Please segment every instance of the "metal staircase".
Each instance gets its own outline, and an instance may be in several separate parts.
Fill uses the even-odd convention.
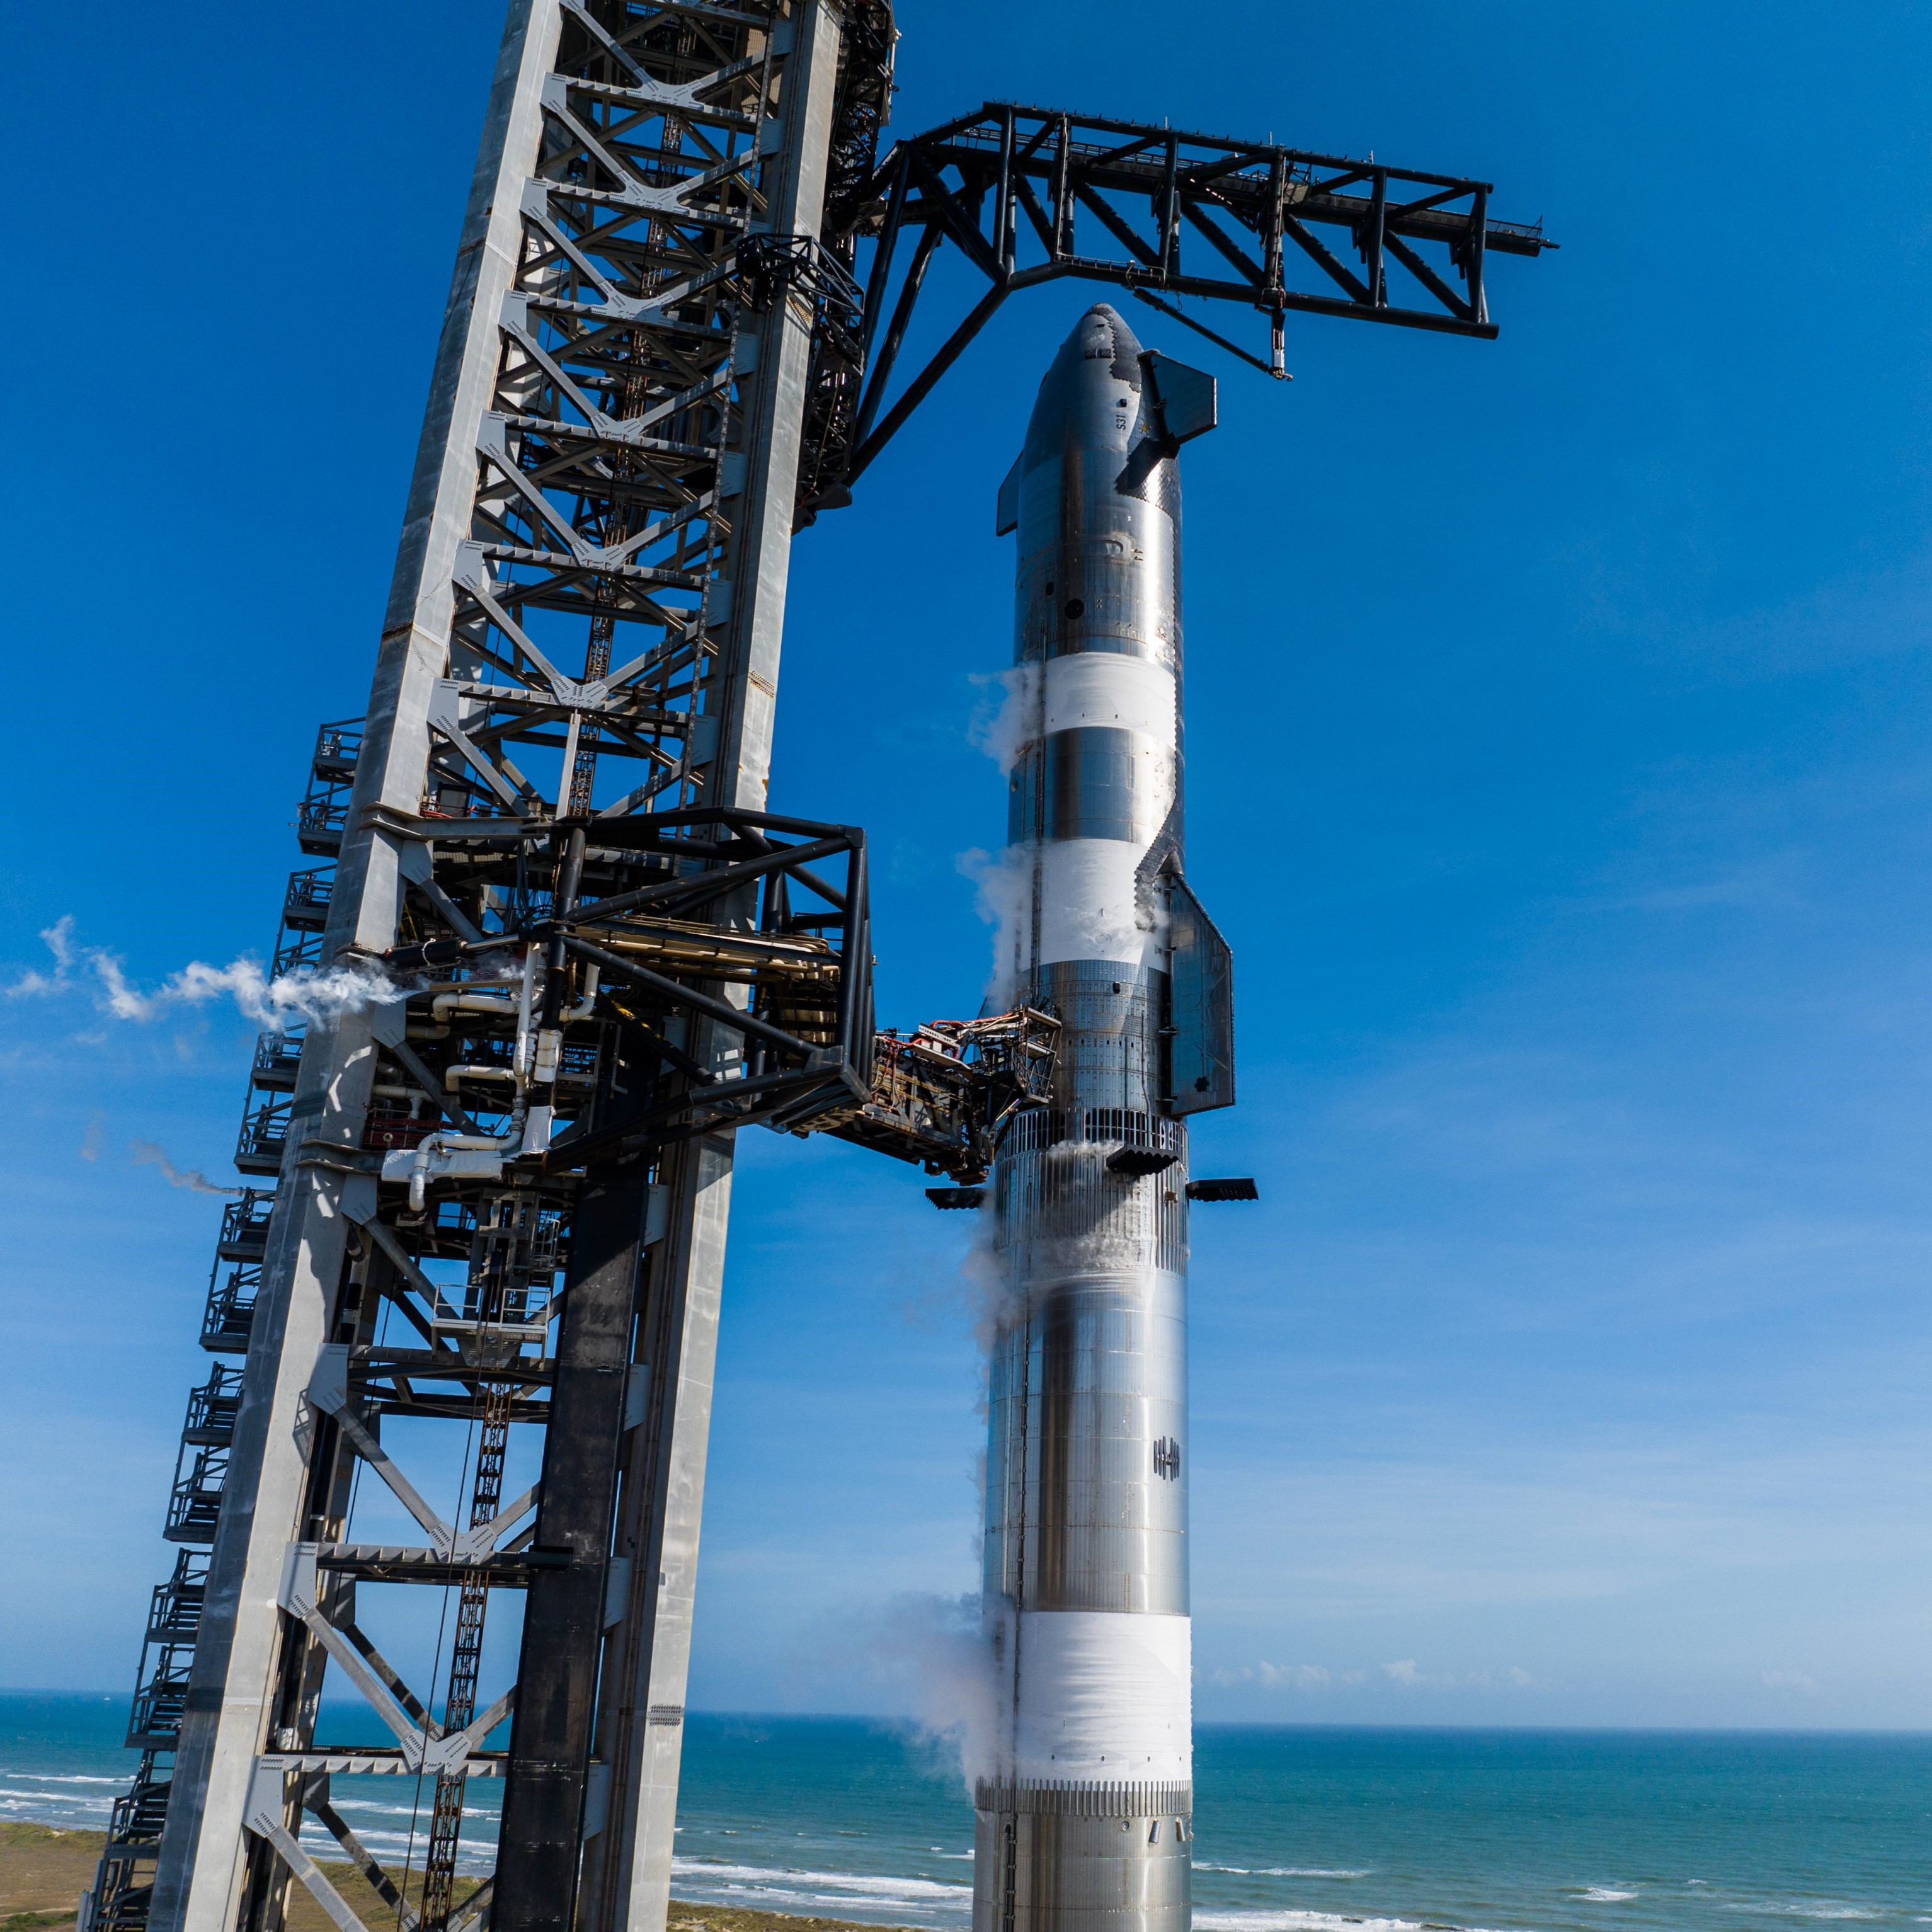
[[[130,1790],[118,1800],[93,1885],[82,1898],[77,1932],[142,1932],[153,1896],[152,1864],[158,1854],[206,1594],[209,1553],[218,1523],[242,1394],[242,1368],[222,1361],[190,1392],[161,1534],[179,1548],[172,1572],[153,1591],[125,1742],[143,1754]],[[248,1186],[224,1208],[198,1339],[215,1356],[242,1356],[248,1351],[275,1193],[268,1187]],[[300,1024],[260,1035],[254,1058],[235,1162],[243,1174],[272,1177],[278,1172],[290,1126],[291,1096],[303,1043]],[[318,735],[308,790],[300,804],[301,841],[306,851],[336,849],[361,737],[360,719],[324,724]],[[317,964],[335,868],[326,864],[292,873],[286,892],[270,976]]]

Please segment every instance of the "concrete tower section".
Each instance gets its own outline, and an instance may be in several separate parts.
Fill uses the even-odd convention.
[[[1199,961],[1209,954],[1225,1006],[1226,955],[1183,883],[1178,444],[1214,424],[1212,379],[1143,350],[1117,312],[1099,304],[1080,320],[1042,381],[1022,456],[1000,490],[1000,532],[1018,530],[1016,687],[1024,722],[1012,772],[1008,854],[1013,914],[1004,940],[1016,994],[1061,1020],[1061,1048],[1052,1106],[1016,1118],[992,1178],[1001,1312],[992,1358],[984,1598],[998,1698],[995,1762],[976,1780],[975,1932],[1186,1932],[1190,1924],[1192,1766],[1186,1397],[1186,1113],[1232,1100],[1231,1051],[1202,1058]]]

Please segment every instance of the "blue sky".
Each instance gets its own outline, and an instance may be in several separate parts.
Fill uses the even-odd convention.
[[[1907,6],[1404,4],[1359,12],[1234,4],[1198,29],[1156,7],[905,6],[896,113],[913,130],[993,96],[1152,118],[1492,178],[1502,215],[1548,220],[1561,254],[1494,267],[1495,345],[1310,320],[1292,326],[1285,388],[1156,324],[1145,339],[1221,374],[1222,428],[1186,453],[1190,874],[1237,948],[1242,1106],[1202,1124],[1198,1168],[1257,1174],[1263,1202],[1196,1216],[1192,1466],[1200,1715],[1372,1722],[1931,1724],[1928,1162],[1928,14]],[[110,8],[85,37],[44,12],[10,22],[6,194],[16,217],[8,670],[16,826],[0,890],[4,978],[48,964],[37,933],[65,915],[140,982],[268,946],[315,723],[360,712],[495,34],[494,9],[444,2],[394,10],[366,44],[225,4],[168,15]],[[976,1375],[954,1222],[932,1215],[912,1177],[845,1148],[746,1142],[722,1354],[692,1702],[714,1708],[898,1708],[909,1694],[892,1633],[974,1585]],[[0,1132],[10,1178],[0,1394],[0,1684],[115,1687],[130,1676],[180,1412],[218,1206],[130,1159],[137,1139],[225,1180],[251,1029],[214,1009],[144,1028],[111,1021],[82,990],[0,1001]],[[1061,288],[1011,304],[841,512],[796,549],[775,801],[871,830],[883,1015],[902,1021],[971,1009],[988,958],[958,855],[1002,837],[1003,789],[970,728],[1010,645],[1010,555],[991,512],[1044,362],[1088,296]]]

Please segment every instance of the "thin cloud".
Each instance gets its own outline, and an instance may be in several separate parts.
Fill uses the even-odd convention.
[[[10,1000],[56,995],[68,989],[78,956],[70,940],[75,920],[70,914],[59,919],[52,927],[42,929],[39,935],[53,955],[56,970],[50,974],[30,968],[0,991],[0,995]]]
[[[1269,1688],[1306,1690],[1326,1687],[1337,1682],[1360,1681],[1362,1672],[1337,1673],[1324,1666],[1310,1664],[1276,1665],[1264,1660],[1258,1666],[1257,1674],[1261,1682]]]
[[[1268,1689],[1307,1692],[1346,1690],[1373,1684],[1378,1675],[1384,1687],[1401,1690],[1490,1690],[1526,1687],[1534,1682],[1529,1672],[1516,1666],[1499,1672],[1485,1670],[1465,1673],[1426,1672],[1413,1658],[1382,1663],[1376,1673],[1362,1669],[1345,1670],[1310,1664],[1278,1664],[1263,1660],[1253,1664],[1216,1668],[1204,1673],[1208,1681],[1222,1688],[1256,1684]]]
[[[1224,1686],[1256,1682],[1270,1689],[1314,1690],[1357,1684],[1366,1682],[1367,1673],[1360,1670],[1335,1670],[1325,1666],[1306,1664],[1280,1665],[1263,1660],[1253,1665],[1217,1668],[1208,1673],[1210,1682]]]
[[[199,1194],[235,1197],[242,1193],[242,1189],[214,1184],[199,1169],[177,1168],[158,1143],[137,1139],[130,1144],[130,1157],[135,1165],[156,1166],[168,1184]]]

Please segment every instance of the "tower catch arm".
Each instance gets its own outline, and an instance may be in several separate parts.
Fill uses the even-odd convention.
[[[842,506],[856,480],[1011,292],[1065,276],[1117,285],[1276,377],[1285,376],[1284,316],[1292,310],[1493,339],[1484,275],[1490,253],[1533,257],[1556,246],[1537,225],[1497,222],[1490,216],[1488,182],[1043,108],[989,103],[975,112],[896,144],[862,186],[855,184],[832,213],[843,225],[826,247],[858,280],[860,243],[868,244],[860,314],[821,333],[814,386],[830,396],[836,365],[841,402],[820,424],[802,512]],[[934,354],[886,405],[896,366],[935,250],[948,240],[986,277],[988,288]],[[1264,360],[1175,305],[1182,297],[1241,304],[1268,317],[1271,342]]]

